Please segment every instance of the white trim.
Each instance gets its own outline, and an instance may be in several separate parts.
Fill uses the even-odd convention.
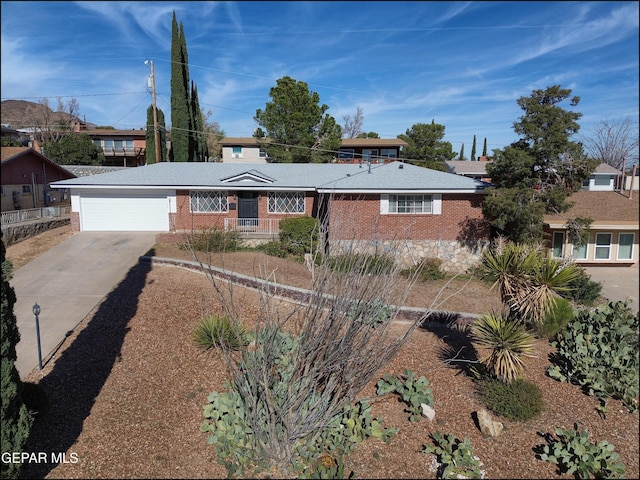
[[[607,261],[611,260],[611,257],[613,245],[613,232],[597,232],[594,237],[594,242],[593,261]],[[610,237],[608,247],[609,249],[607,258],[597,258],[597,254],[598,248],[604,248],[604,245],[599,247],[597,241],[599,235],[609,235]]]
[[[442,194],[436,193],[432,195],[432,214],[435,215],[441,215],[442,211]]]
[[[380,214],[383,215],[389,214],[389,194],[381,194],[380,197]]]

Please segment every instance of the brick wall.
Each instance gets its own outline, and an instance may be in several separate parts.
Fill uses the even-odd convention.
[[[73,210],[70,214],[70,218],[71,230],[74,232],[79,232],[80,230],[80,216],[79,212],[73,212]]]

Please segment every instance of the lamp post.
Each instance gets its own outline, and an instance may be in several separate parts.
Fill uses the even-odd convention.
[[[38,354],[38,360],[39,370],[43,369],[42,365],[41,344],[40,338],[39,319],[39,315],[41,310],[40,306],[36,302],[33,306],[32,310],[35,317],[36,329],[37,342]]]

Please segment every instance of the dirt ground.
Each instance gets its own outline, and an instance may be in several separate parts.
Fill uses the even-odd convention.
[[[208,393],[223,390],[227,376],[224,366],[218,357],[203,354],[192,343],[192,331],[204,314],[220,309],[205,276],[177,268],[153,266],[141,261],[87,317],[70,336],[42,372],[33,372],[28,380],[40,383],[48,392],[51,408],[37,420],[32,433],[31,452],[65,453],[65,462],[28,463],[23,478],[226,478],[226,470],[216,462],[215,448],[206,444],[206,435],[199,431]],[[460,364],[443,362],[461,351],[463,360],[477,360],[479,354],[464,333],[438,327],[416,330],[398,354],[361,393],[363,397],[375,398],[375,384],[383,373],[401,374],[405,367],[427,377],[434,392],[436,419],[410,422],[401,404],[392,395],[373,402],[373,416],[382,417],[386,426],[400,429],[388,445],[373,438],[360,444],[348,460],[347,469],[360,478],[436,478],[430,467],[433,457],[421,452],[433,432],[453,433],[460,439],[469,438],[488,478],[571,478],[557,473],[554,465],[537,459],[534,448],[544,443],[543,434],[553,433],[556,427],[571,428],[575,422],[590,432],[593,441],[608,440],[626,465],[627,478],[639,478],[638,414],[630,414],[618,401],[610,401],[605,419],[596,412],[599,401],[582,393],[577,386],[555,381],[545,374],[553,348],[545,341],[536,341],[534,358],[526,359],[525,377],[540,387],[546,407],[540,416],[526,422],[513,422],[495,416],[506,428],[497,438],[485,438],[475,424],[474,413],[483,407],[475,392],[473,383]],[[227,268],[266,276],[269,271],[278,281],[305,282],[310,274],[306,266],[253,255],[233,254],[221,259]],[[463,291],[446,299],[440,308],[481,314],[496,304],[495,295],[479,282],[468,282]],[[237,289],[245,318],[256,318],[259,300],[255,292]],[[424,285],[412,293],[411,302],[419,306],[430,306],[440,286]],[[8,248],[8,259],[28,258],[27,249],[41,249],[44,240],[31,239]],[[155,245],[156,256],[180,255],[176,245]],[[52,242],[58,242],[65,232],[50,232]],[[399,323],[395,329],[407,328]]]

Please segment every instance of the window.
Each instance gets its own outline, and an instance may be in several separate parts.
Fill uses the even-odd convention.
[[[113,149],[114,145],[114,143],[113,139],[105,139],[103,140],[104,144],[104,149]]]
[[[123,149],[123,140],[119,139],[115,139],[117,140],[114,140],[114,148],[118,151],[122,151]]]
[[[610,178],[609,176],[599,175],[594,175],[595,179],[594,184],[596,186],[609,186],[610,184]]]
[[[31,193],[31,186],[29,185],[22,185],[22,193],[26,194]]]
[[[432,195],[389,195],[389,213],[432,213]]]
[[[610,258],[611,240],[612,235],[609,233],[596,233],[595,260],[605,260]]]
[[[393,148],[394,149],[381,149],[381,153],[380,156],[384,158],[397,158],[397,149]]]
[[[618,259],[623,260],[628,260],[632,259],[634,238],[634,233],[620,233],[618,240]]]
[[[134,140],[132,139],[127,139],[123,142],[125,142],[125,146],[126,150],[128,150],[133,151],[134,147]]]
[[[578,246],[574,245],[573,247],[572,258],[576,260],[585,260],[587,257],[588,245],[586,242],[585,244]]]
[[[564,240],[564,232],[554,232],[552,242],[552,258],[562,258],[563,254]]]
[[[236,146],[234,147],[232,147],[232,157],[235,158],[242,158],[242,147]]]
[[[259,151],[259,157],[262,158],[266,158],[267,156],[267,151],[262,148],[260,148]]]
[[[338,158],[341,159],[350,159],[354,158],[354,149],[340,149],[338,154]]]
[[[362,157],[363,161],[371,162],[374,163],[378,161],[378,150],[376,149],[363,149],[362,152]]]
[[[268,197],[268,213],[305,213],[305,196],[304,192],[269,192]]]
[[[228,211],[228,199],[226,191],[190,191],[190,206],[192,212],[209,213],[224,213]]]

